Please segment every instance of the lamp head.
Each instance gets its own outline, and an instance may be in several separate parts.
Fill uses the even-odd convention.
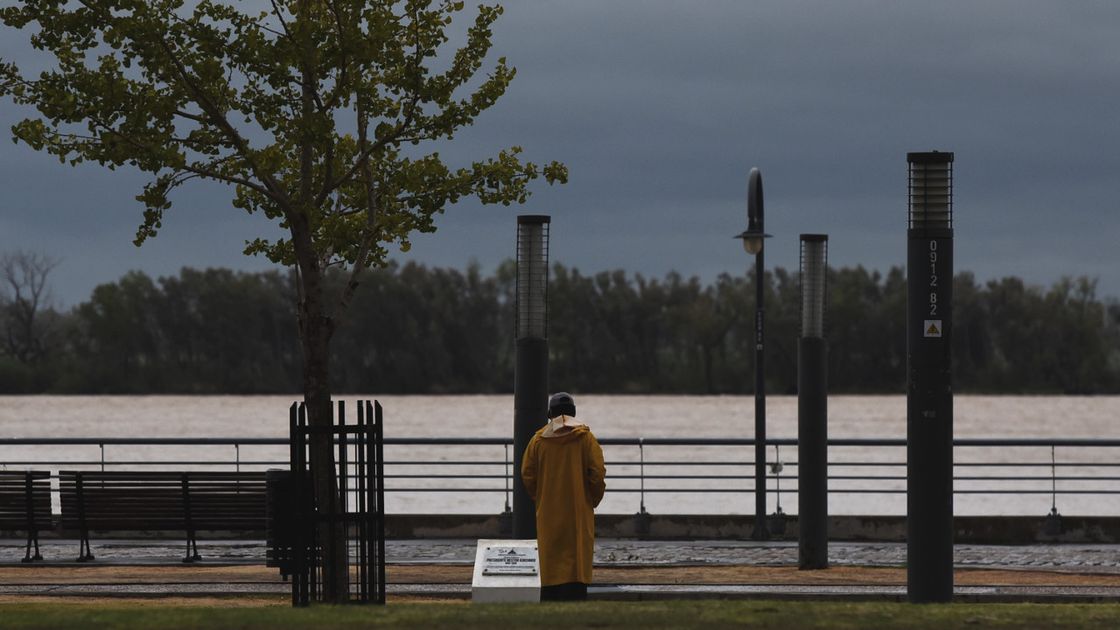
[[[764,233],[763,224],[763,197],[761,173],[758,168],[752,168],[749,175],[747,204],[748,226],[747,230],[734,237],[742,239],[744,250],[750,255],[757,255],[762,251],[764,239],[771,236]]]
[[[763,230],[763,217],[764,211],[762,177],[759,169],[756,167],[749,172],[748,191],[748,230],[756,230],[760,232]]]
[[[750,255],[756,255],[762,251],[763,247],[763,242],[765,238],[770,237],[770,235],[748,229],[735,237],[742,240],[744,250]]]

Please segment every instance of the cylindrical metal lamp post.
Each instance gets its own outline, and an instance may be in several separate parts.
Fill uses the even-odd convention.
[[[735,237],[742,240],[745,251],[755,257],[755,278],[756,300],[755,327],[755,491],[755,520],[751,539],[764,540],[769,538],[766,515],[766,438],[764,348],[764,268],[763,245],[764,239],[771,236],[764,233],[764,216],[762,178],[758,168],[752,168],[749,175],[748,190],[748,229]]]
[[[943,152],[908,153],[909,182],[907,356],[907,467],[908,599],[915,603],[951,601],[953,592],[953,404],[951,379],[952,284],[953,278],[952,169],[954,154]]]
[[[523,215],[518,217],[517,226],[516,327],[515,335],[516,345],[515,374],[513,533],[515,539],[536,539],[535,506],[524,487],[521,476],[521,463],[526,448],[533,435],[547,420],[548,382],[548,353],[547,336],[548,314],[547,292],[548,286],[548,257],[550,217],[545,215]]]
[[[805,570],[828,568],[827,437],[827,346],[824,336],[825,305],[827,290],[827,235],[803,234],[800,238],[801,332],[798,347],[798,480],[799,568]]]

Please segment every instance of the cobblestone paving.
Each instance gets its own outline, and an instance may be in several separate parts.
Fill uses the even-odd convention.
[[[748,564],[755,565],[797,565],[798,546],[796,542],[751,542],[598,540],[596,545],[595,562],[599,565]],[[1120,545],[1040,545],[1018,546],[980,545],[956,545],[954,552],[954,564],[961,567],[1007,567],[1076,570],[1089,570],[1096,572],[1120,573]],[[874,566],[900,566],[905,563],[907,549],[904,543],[853,543],[835,542],[830,544],[829,561],[838,565]],[[449,562],[473,562],[474,541],[397,541],[388,552],[390,561]]]
[[[602,566],[648,565],[657,566],[682,565],[796,565],[798,551],[796,542],[710,541],[646,541],[601,539],[596,544],[595,563]],[[1120,545],[1088,545],[1062,544],[1015,546],[985,545],[956,545],[954,552],[954,564],[959,567],[990,567],[1080,571],[1120,574]],[[387,540],[386,553],[389,563],[473,563],[476,545],[475,540]],[[93,542],[93,552],[99,562],[112,563],[136,562],[145,563],[171,563],[182,557],[183,546],[170,544],[166,541],[118,541]],[[878,566],[902,566],[906,561],[905,543],[858,543],[832,542],[829,553],[830,562],[837,565]],[[199,550],[206,562],[264,563],[265,546],[259,541],[200,541]],[[77,555],[77,540],[50,540],[40,546],[46,562],[71,562]],[[0,540],[0,563],[18,563],[23,556],[23,540]]]

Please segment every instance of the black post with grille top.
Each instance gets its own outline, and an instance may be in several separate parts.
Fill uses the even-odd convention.
[[[828,569],[828,516],[827,397],[828,349],[824,334],[825,306],[827,290],[827,258],[828,236],[821,234],[802,234],[800,238],[801,332],[798,344],[798,492],[799,570]]]
[[[907,356],[907,461],[908,600],[915,603],[949,602],[953,593],[953,399],[951,377],[952,290],[953,272],[952,176],[953,152],[908,153],[909,182]]]
[[[516,347],[514,396],[513,523],[513,538],[518,539],[536,539],[535,506],[522,483],[521,464],[526,447],[534,434],[547,421],[548,381],[548,304],[547,300],[550,217],[545,215],[520,215],[517,220],[517,258],[515,343]]]

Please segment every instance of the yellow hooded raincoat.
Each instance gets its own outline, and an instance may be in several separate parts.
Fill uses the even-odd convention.
[[[521,468],[523,482],[536,507],[536,519],[542,587],[575,582],[591,584],[595,529],[594,510],[605,494],[605,466],[601,448],[588,427],[581,424],[563,432],[550,431],[551,423],[538,431],[527,446]]]

